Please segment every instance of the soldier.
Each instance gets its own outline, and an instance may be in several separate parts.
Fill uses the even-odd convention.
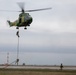
[[[19,38],[20,36],[19,37],[19,32],[18,30],[16,34]]]
[[[60,68],[62,71],[63,65],[63,64],[61,63]]]

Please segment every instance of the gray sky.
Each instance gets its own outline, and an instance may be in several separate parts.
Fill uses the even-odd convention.
[[[25,8],[26,10],[31,9],[44,8],[48,7],[52,7],[52,9],[50,10],[35,12],[31,12],[30,14],[33,18],[33,22],[30,27],[27,28],[27,30],[25,30],[22,28],[20,28],[20,59],[22,59],[22,57],[25,57],[27,60],[24,61],[24,58],[21,63],[24,62],[26,62],[28,64],[49,64],[47,65],[55,64],[59,64],[61,63],[68,64],[69,61],[69,65],[75,65],[76,61],[74,60],[76,51],[76,9],[76,0],[31,0],[33,1],[29,0],[0,0],[0,9],[3,10],[14,10],[19,11],[20,9],[17,4],[17,2],[25,2]],[[4,51],[6,55],[7,53],[8,52],[14,55],[15,53],[15,57],[10,55],[10,62],[14,60],[16,58],[17,40],[16,31],[15,27],[9,27],[6,22],[7,20],[14,21],[17,19],[20,13],[18,12],[0,12],[0,45],[0,56]],[[7,60],[3,61],[5,58],[2,59],[0,58],[3,62],[0,63],[3,63]],[[28,60],[30,56],[31,56],[32,61]],[[39,58],[41,57],[41,59],[37,61],[35,60]],[[24,55],[21,53],[27,53],[26,55],[24,54]],[[49,61],[49,55],[51,60]],[[60,60],[58,63],[57,59]],[[44,63],[43,61],[48,61]],[[51,57],[51,52],[52,54],[53,52],[52,56]],[[35,54],[40,53],[37,55]],[[46,54],[49,53],[50,53],[50,54]],[[52,59],[52,64],[51,62]],[[42,52],[42,56],[41,54]]]

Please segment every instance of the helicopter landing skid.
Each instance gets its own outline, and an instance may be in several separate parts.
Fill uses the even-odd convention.
[[[19,29],[19,27],[16,27],[16,29]]]
[[[23,29],[28,29],[26,27]]]

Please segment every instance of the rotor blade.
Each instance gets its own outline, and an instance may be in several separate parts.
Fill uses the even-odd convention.
[[[32,12],[39,11],[48,10],[52,9],[51,6],[50,8],[46,8],[40,9],[29,10],[23,11],[26,12]],[[10,10],[0,10],[0,12],[22,12],[22,11]],[[23,9],[24,10],[22,6],[21,9]]]
[[[0,12],[19,12],[21,11],[9,10],[0,10]]]
[[[24,2],[19,2],[17,3],[21,9],[22,10],[24,10],[25,4]]]
[[[51,6],[50,8],[46,8],[40,9],[28,10],[24,11],[27,12],[31,12],[40,11],[52,9]]]
[[[22,9],[21,11],[11,10],[0,10],[0,12],[22,12]],[[24,12],[25,12],[25,11],[24,10]]]

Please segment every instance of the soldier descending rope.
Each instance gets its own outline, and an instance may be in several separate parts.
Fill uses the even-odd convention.
[[[20,36],[19,37],[19,32],[18,30],[16,34],[19,38]]]

